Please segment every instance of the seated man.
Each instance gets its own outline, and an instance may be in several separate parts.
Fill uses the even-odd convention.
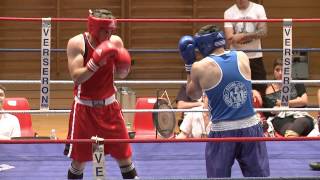
[[[319,107],[320,107],[320,89],[318,89],[317,95],[317,99]],[[320,126],[319,122],[320,120],[320,112],[318,112],[318,125]],[[319,129],[320,131],[320,128]]]
[[[13,137],[20,137],[21,135],[21,133],[19,121],[17,117],[13,115],[6,113],[1,113],[0,116],[0,139],[10,139]],[[6,90],[4,86],[0,85],[0,110],[3,111],[3,103],[5,98],[5,94]]]
[[[320,162],[312,162],[311,164],[310,162],[310,167],[314,170],[320,170]],[[320,89],[318,89],[317,97],[319,108],[320,106]],[[320,119],[320,113],[319,111],[318,118],[318,124],[320,127],[319,123]]]
[[[207,137],[210,131],[211,123],[208,112],[191,112],[187,114],[186,114],[180,126],[181,133],[180,131],[179,135],[176,138],[180,139],[185,138],[202,138]],[[203,97],[202,99],[203,105],[198,107],[193,107],[192,109],[202,110],[207,109],[208,109],[208,98],[205,96],[201,96]]]
[[[197,107],[202,107],[203,103],[202,104],[201,100],[193,100],[189,97],[187,96],[186,91],[186,84],[181,85],[181,86],[176,98],[176,103],[177,109],[189,109]],[[183,113],[181,114],[181,118],[178,122],[179,127],[180,126],[184,118],[188,113]]]
[[[183,138],[203,138],[207,137],[209,132],[210,132],[212,122],[211,124],[210,118],[208,112],[189,112],[191,113],[186,113],[181,124],[180,125],[180,131],[181,131],[176,138],[180,139]],[[208,99],[204,94],[201,99],[201,101],[190,102],[193,104],[202,103],[202,105],[200,106],[193,107],[190,109],[201,110],[208,109]],[[257,90],[252,90],[253,99],[253,103],[255,108],[261,108],[262,102],[262,100],[260,94]],[[257,113],[257,117],[259,117],[262,123],[265,124],[265,118],[262,113]]]

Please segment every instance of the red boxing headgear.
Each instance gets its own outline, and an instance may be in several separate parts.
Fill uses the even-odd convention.
[[[88,22],[88,31],[93,38],[99,43],[100,43],[98,37],[100,29],[101,30],[109,31],[111,30],[115,30],[116,28],[116,20],[114,19],[108,19],[95,17],[90,14],[89,13]]]

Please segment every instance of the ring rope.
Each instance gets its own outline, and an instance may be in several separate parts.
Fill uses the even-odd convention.
[[[320,137],[311,137],[307,138],[303,137],[295,138],[276,138],[254,137],[252,138],[245,137],[241,138],[213,138],[191,139],[175,139],[162,139],[150,140],[128,139],[104,139],[104,143],[154,143],[189,142],[231,142],[248,142],[255,141],[253,142],[260,141],[299,141],[303,140],[308,141],[320,140]],[[119,18],[119,22],[177,22],[196,22],[212,22],[283,22],[283,19],[252,20],[237,20],[215,19],[157,19],[159,20],[153,19],[129,19],[131,20],[125,19],[122,21]],[[37,143],[37,144],[41,141],[44,143],[56,143],[60,140],[33,140],[35,142],[31,142],[32,140],[17,140],[18,144],[24,144],[32,143]],[[50,20],[55,21],[77,21],[76,18],[50,18]],[[319,22],[320,19],[303,19],[303,22]],[[275,109],[271,108],[271,111],[281,110],[282,111],[291,110],[295,108],[290,108],[286,107],[284,110],[283,108]],[[44,18],[28,18],[29,21],[42,21]],[[291,19],[291,22],[302,22],[301,19]],[[80,21],[87,21],[87,19],[77,19]],[[6,140],[11,142],[9,144],[14,144],[13,140]],[[66,142],[60,142],[62,143],[68,143],[67,140],[61,140]],[[298,108],[298,110],[302,110],[302,108]],[[307,108],[303,108],[305,112]],[[92,143],[92,139],[88,142]],[[45,112],[44,109],[40,111]],[[28,20],[25,17],[24,20]],[[318,110],[320,108],[315,108]],[[265,108],[262,110],[266,110]],[[292,47],[291,50],[292,53]],[[290,81],[291,84],[291,78]],[[86,142],[81,142],[84,143]]]
[[[157,18],[149,19],[140,19],[137,18],[133,19],[116,19],[118,23],[119,22],[151,22],[149,23],[165,22],[169,23],[170,22],[187,22],[194,23],[198,22],[200,23],[207,22],[205,23],[212,22],[283,22],[284,19],[277,18],[269,19],[218,19],[220,18],[214,19],[178,19],[180,18],[172,19],[155,19]],[[12,17],[0,17],[0,20],[5,21],[42,21],[43,18],[32,18]],[[87,22],[87,18],[51,18],[51,21],[66,22]],[[293,21],[291,22],[320,22],[320,18],[295,18],[291,20]]]
[[[177,53],[180,51],[177,49],[128,49],[129,52],[136,53]],[[35,48],[0,48],[0,52],[41,52],[41,49]],[[283,50],[284,49],[276,48],[266,48],[262,49],[237,49],[246,52],[282,52]],[[292,51],[295,52],[303,51],[312,52],[320,52],[320,48],[293,48]],[[66,52],[66,49],[62,49],[60,48],[56,49],[52,48],[51,51],[52,52]]]
[[[275,137],[277,138],[271,137],[227,137],[225,138],[197,138],[177,139],[173,138],[169,139],[105,139],[104,138],[103,143],[186,143],[207,142],[246,142],[269,141],[319,141],[320,137]],[[90,139],[65,139],[61,140],[39,139],[22,139],[16,140],[12,139],[10,140],[0,140],[0,144],[55,144],[78,143],[94,143],[97,141]]]
[[[122,112],[125,113],[138,113],[157,112],[206,112],[209,110],[205,109],[123,109]],[[57,110],[51,109],[53,110],[3,110],[2,113],[21,113],[40,114],[46,114],[65,113],[69,113],[72,111],[67,109],[61,109]],[[289,108],[284,107],[280,108],[253,108],[258,112],[271,112],[290,111],[320,111],[320,108]]]
[[[184,80],[117,80],[116,79],[115,84],[184,84],[188,81]],[[39,84],[42,82],[39,80],[0,80],[0,83],[5,84]],[[320,83],[320,80],[291,80],[291,83],[302,84],[316,84]],[[252,80],[250,81],[254,84],[261,84],[276,83],[280,83],[283,81],[279,80]],[[69,80],[50,80],[50,84],[73,84],[73,81]]]
[[[179,21],[180,22],[187,21],[191,20],[191,22],[196,21],[200,21],[205,20],[203,21],[217,22],[221,21],[222,22],[274,22],[279,21],[277,22],[282,22],[286,19],[277,19],[257,20],[252,19],[246,20],[242,20],[236,19],[238,20],[219,19],[121,19],[123,20],[125,20],[123,22],[133,22],[138,21],[143,22],[150,21],[155,22],[155,21],[159,22],[160,21],[165,22],[169,21],[171,22],[175,21],[175,22]],[[20,18],[6,17],[3,19],[0,16],[0,20],[15,20],[32,21],[43,21],[43,18]],[[50,18],[50,21],[78,21],[76,20],[83,21],[87,21],[87,19],[67,18]],[[320,19],[304,19],[303,20],[304,22],[309,21],[316,21],[320,21]],[[290,22],[296,22],[303,19],[301,19],[290,19]],[[320,80],[309,80],[309,82],[312,81],[312,83],[316,83],[320,82]],[[48,110],[40,110],[39,112],[49,113],[48,112]],[[177,83],[185,83],[185,81],[180,81]],[[289,110],[289,108],[286,108],[281,111]],[[135,81],[133,82],[136,84],[141,82]],[[148,82],[153,84],[156,82],[152,81]],[[276,111],[272,107],[271,111]],[[170,83],[171,83],[175,83],[177,82],[170,81]],[[300,83],[306,83],[305,79],[304,81]],[[263,111],[268,111],[267,109],[263,109]],[[68,83],[74,83],[71,81],[69,82],[65,82]],[[41,83],[40,79],[37,83]],[[128,81],[123,81],[127,84]],[[167,80],[166,84],[168,84],[169,83]],[[121,22],[120,18],[118,22]],[[267,81],[263,81],[264,84]],[[280,108],[276,110],[280,110],[282,108]],[[291,111],[294,108],[290,108]],[[308,108],[304,108],[305,111]],[[54,82],[50,82],[48,83],[52,83]],[[301,110],[300,108],[297,110]],[[38,111],[39,110],[36,110],[34,111]],[[312,108],[310,109],[315,109],[313,108]],[[135,112],[137,112],[136,109]]]

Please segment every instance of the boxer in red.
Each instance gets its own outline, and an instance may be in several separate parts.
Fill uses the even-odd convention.
[[[71,77],[74,82],[74,100],[69,120],[69,124],[68,139],[89,139],[93,136],[97,136],[106,139],[125,139],[129,138],[120,106],[115,97],[116,89],[114,85],[114,74],[121,78],[125,78],[130,71],[131,61],[131,57],[127,50],[123,47],[123,43],[120,37],[113,34],[116,29],[116,20],[110,11],[103,9],[89,10],[88,25],[88,31],[73,37],[68,41],[67,49],[68,65],[69,72]],[[68,171],[68,179],[82,179],[86,161],[92,161],[92,145],[85,143],[75,143],[66,145],[65,153],[72,159],[71,165]],[[132,153],[131,146],[127,143],[120,143],[116,144],[105,144],[105,154],[109,154],[118,162],[122,175],[124,179],[134,179],[138,177],[133,163],[131,159]]]

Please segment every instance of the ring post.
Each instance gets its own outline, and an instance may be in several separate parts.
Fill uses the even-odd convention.
[[[283,19],[283,58],[282,63],[283,61],[282,74],[282,79],[281,98],[281,106],[284,107],[289,107],[290,94],[291,88],[290,86],[292,78],[291,74],[292,70],[292,23],[292,19]]]
[[[95,141],[96,142],[92,145],[93,159],[93,174],[94,180],[105,180],[105,162],[104,145],[104,139],[96,136],[94,136],[90,139]]]
[[[40,104],[40,110],[49,110],[49,96],[50,90],[49,86],[50,80],[50,61],[51,41],[51,18],[42,18],[42,27],[41,32],[42,30],[41,43],[41,75]]]

